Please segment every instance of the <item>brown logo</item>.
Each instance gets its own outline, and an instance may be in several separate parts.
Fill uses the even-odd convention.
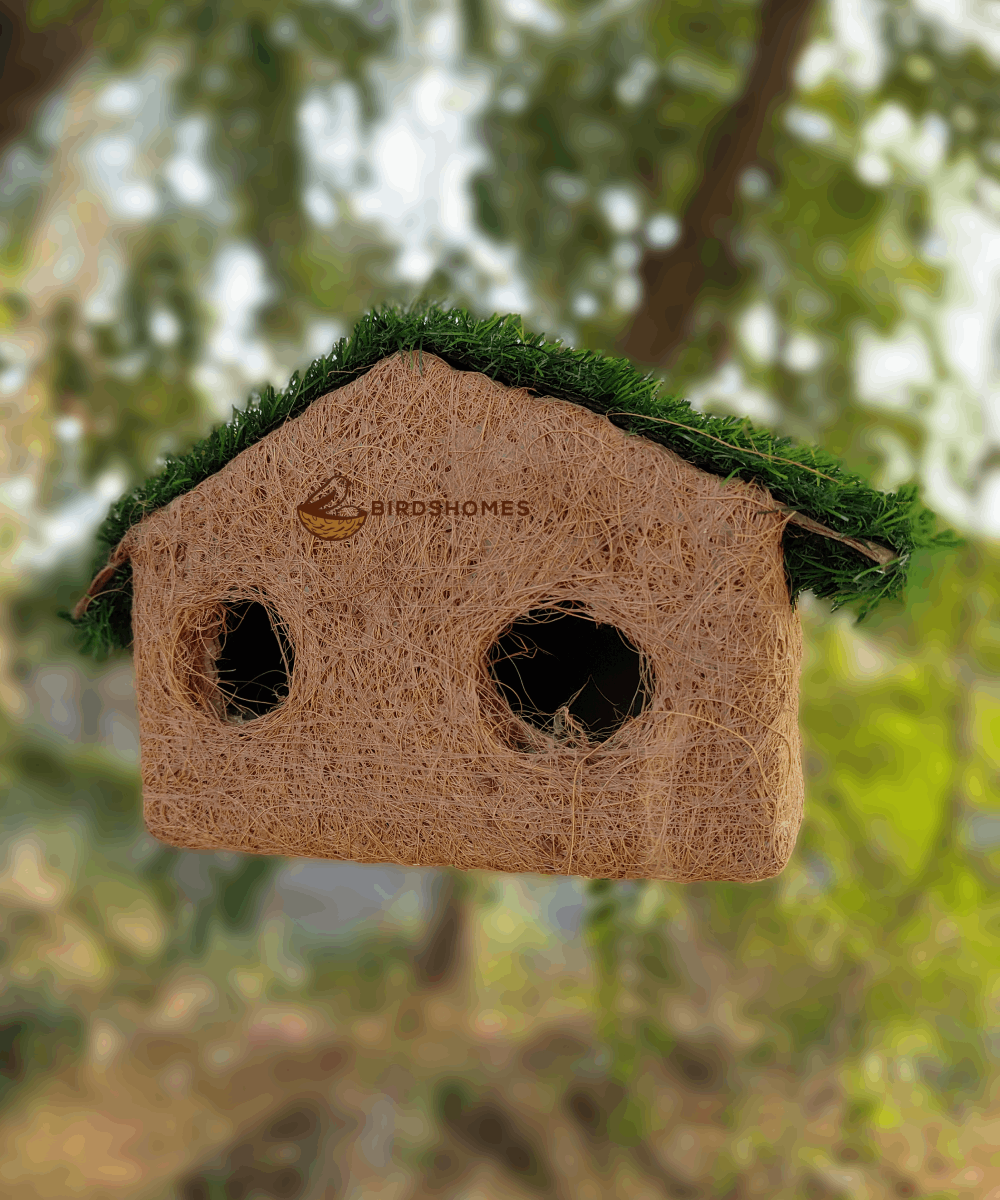
[[[368,515],[364,509],[342,503],[350,491],[351,482],[343,476],[336,475],[324,481],[297,509],[298,516],[304,527],[316,537],[325,540],[346,540],[362,527]]]
[[[529,505],[522,500],[516,502],[512,500],[446,500],[372,500],[368,510],[342,503],[353,485],[344,475],[335,475],[324,481],[296,510],[304,527],[317,538],[333,541],[345,540],[361,529],[369,515],[375,517],[461,516],[465,517],[490,514],[506,517],[531,515]]]

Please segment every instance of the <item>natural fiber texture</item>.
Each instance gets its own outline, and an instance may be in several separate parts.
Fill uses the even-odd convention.
[[[132,612],[146,823],[155,836],[179,846],[419,865],[604,877],[754,881],[778,874],[791,854],[803,812],[797,693],[803,640],[784,571],[782,540],[786,522],[765,487],[721,479],[575,403],[542,399],[426,355],[393,355],[244,451],[211,477],[132,527],[127,537],[135,586]],[[559,742],[514,715],[489,677],[487,654],[496,639],[529,610],[581,601],[595,621],[617,625],[641,651],[652,676],[650,705],[602,744]],[[290,693],[271,713],[240,725],[226,722],[212,663],[223,605],[260,599],[287,630],[295,651]],[[333,478],[352,481],[351,504],[369,515],[350,540],[324,540],[308,532],[297,510]],[[376,515],[379,502],[425,501],[424,516]],[[431,516],[429,501],[459,503],[459,515]]]

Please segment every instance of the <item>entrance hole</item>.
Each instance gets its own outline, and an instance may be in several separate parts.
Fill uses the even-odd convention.
[[[513,712],[527,722],[561,740],[570,740],[577,725],[587,741],[604,741],[647,707],[651,697],[650,679],[643,680],[643,657],[630,639],[612,624],[600,624],[570,611],[539,608],[520,618],[491,646],[488,657],[492,678]]]
[[[225,606],[224,627],[220,637],[220,651],[215,666],[228,720],[239,723],[262,716],[279,705],[287,697],[294,660],[294,653],[291,641],[282,623],[274,618],[262,603],[251,601]]]

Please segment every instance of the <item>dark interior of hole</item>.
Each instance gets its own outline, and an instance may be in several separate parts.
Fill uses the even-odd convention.
[[[570,716],[585,729],[591,740],[606,740],[628,720],[639,715],[651,698],[641,679],[641,656],[630,640],[613,625],[600,624],[569,612],[550,609],[535,609],[519,619],[493,644],[488,655],[492,677],[514,713],[534,726],[553,732],[552,719],[558,709],[567,704]]]
[[[227,716],[233,719],[246,720],[261,716],[278,705],[288,694],[293,655],[291,643],[279,622],[274,622],[263,604],[256,602],[243,602],[226,607],[225,631],[221,639],[221,651],[216,664],[220,688],[226,703]]]

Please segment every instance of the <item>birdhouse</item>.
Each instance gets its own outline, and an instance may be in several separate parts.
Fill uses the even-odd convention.
[[[102,530],[102,567],[73,616],[89,647],[133,646],[145,820],[152,835],[173,846],[397,864],[597,877],[755,881],[778,874],[791,854],[804,809],[798,700],[802,634],[794,599],[800,590],[873,603],[899,592],[908,555],[921,538],[908,516],[913,493],[881,494],[845,472],[832,457],[658,395],[658,385],[625,362],[526,335],[515,317],[484,321],[435,308],[375,313],[282,393],[267,390],[207,439],[115,505]]]

